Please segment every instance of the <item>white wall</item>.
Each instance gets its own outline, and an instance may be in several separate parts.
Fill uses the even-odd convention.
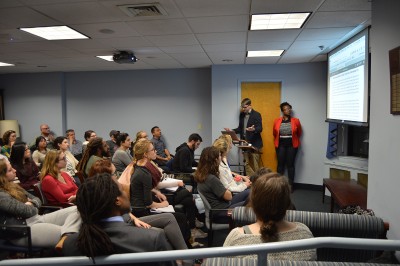
[[[23,140],[29,143],[33,141],[36,136],[40,135],[40,124],[45,123],[49,124],[51,130],[59,134],[62,128],[61,87],[61,82],[62,74],[58,73],[48,73],[44,74],[24,74],[2,75],[0,79],[0,86],[4,91],[4,110],[6,119],[17,119],[20,125],[20,133]]]
[[[371,101],[370,120],[371,124],[370,129],[368,197],[368,207],[374,210],[378,216],[382,217],[390,223],[390,229],[387,236],[391,239],[400,239],[400,220],[399,199],[400,177],[399,171],[400,157],[400,140],[399,136],[400,128],[400,116],[395,116],[390,114],[390,75],[389,68],[388,51],[396,47],[400,46],[400,36],[399,32],[400,18],[399,14],[400,6],[400,1],[396,0],[372,1],[372,25],[370,38],[371,42]]]
[[[295,112],[295,116],[299,118],[303,128],[302,145],[299,150],[296,162],[296,182],[310,184],[322,185],[322,180],[324,172],[323,167],[325,158],[328,135],[328,126],[325,121],[326,117],[326,62],[319,63],[298,64],[278,65],[245,65],[213,66],[212,71],[212,139],[217,138],[224,127],[235,128],[238,124],[238,108],[241,102],[240,87],[241,82],[252,81],[262,82],[275,81],[282,81],[282,97],[281,101],[287,101],[292,105]],[[237,154],[233,150],[230,156],[231,160],[235,163],[237,162]]]
[[[144,130],[151,136],[150,129],[156,125],[160,127],[170,150],[174,152],[177,146],[186,141],[190,134],[196,132],[202,136],[204,144],[200,148],[211,144],[211,84],[210,69],[189,69],[187,70],[153,70],[106,72],[78,72],[58,74],[4,75],[0,77],[0,87],[5,89],[6,113],[6,119],[18,119],[21,125],[24,138],[30,141],[39,131],[39,124],[43,121],[47,122],[57,135],[63,134],[62,123],[63,115],[61,106],[62,98],[61,88],[65,86],[66,94],[66,119],[65,124],[67,128],[74,128],[78,138],[82,140],[85,130],[92,129],[100,136],[107,139],[110,130],[115,129],[127,132],[134,138],[137,131]]]

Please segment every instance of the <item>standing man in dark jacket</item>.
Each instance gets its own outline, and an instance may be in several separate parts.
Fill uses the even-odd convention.
[[[187,142],[182,144],[178,147],[176,149],[176,153],[172,163],[172,169],[174,172],[189,173],[193,173],[195,170],[191,167],[196,167],[197,163],[194,159],[194,152],[200,145],[202,141],[202,139],[200,135],[196,133],[192,133],[189,137]]]
[[[262,119],[261,114],[253,109],[249,98],[244,98],[241,103],[241,112],[239,118],[239,125],[236,129],[232,129],[235,133],[240,134],[242,140],[246,140],[254,149],[248,150],[243,153],[245,164],[246,175],[253,175],[260,167],[260,153],[263,146],[263,142],[261,137],[262,127]],[[229,127],[224,130],[230,131]]]

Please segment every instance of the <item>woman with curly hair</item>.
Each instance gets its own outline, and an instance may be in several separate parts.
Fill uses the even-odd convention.
[[[3,140],[3,145],[1,149],[1,154],[2,154],[8,158],[10,158],[11,151],[11,147],[12,147],[16,140],[16,132],[13,130],[7,130],[3,135],[2,142]]]
[[[250,205],[254,212],[257,219],[255,223],[245,226],[233,229],[227,237],[223,246],[235,246],[255,244],[259,244],[269,242],[274,242],[295,240],[313,238],[312,233],[306,225],[296,222],[290,222],[284,219],[287,209],[291,206],[290,191],[290,187],[286,178],[277,173],[269,173],[258,178],[252,187],[252,191],[250,195]],[[299,260],[303,261],[310,260],[316,260],[316,249],[309,249],[307,250],[299,250],[280,252],[268,254],[268,260],[290,260],[294,261]],[[250,257],[255,258],[258,256],[253,254],[251,255],[245,255],[242,257]]]

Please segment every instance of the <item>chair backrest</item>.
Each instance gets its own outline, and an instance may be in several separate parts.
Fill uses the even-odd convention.
[[[77,174],[76,175],[79,179],[81,184],[83,184],[85,181],[85,177],[83,172],[79,171],[75,173]]]
[[[205,196],[198,191],[198,193],[200,197],[203,202],[205,211],[205,218],[206,226],[208,229],[210,225],[209,223],[210,219],[208,218],[210,218],[210,214],[211,206]]]
[[[385,226],[383,220],[378,217],[363,215],[353,215],[334,213],[311,212],[303,211],[296,211],[288,210],[285,219],[292,222],[299,222],[305,224],[311,231],[315,237],[329,237],[327,236],[338,237],[368,238],[375,239],[383,238],[385,234]],[[366,261],[377,255],[376,251],[371,250],[360,250],[338,249],[323,248],[317,250],[318,260],[325,261]],[[252,208],[240,207],[236,207],[232,212],[232,218],[235,226],[241,226],[253,223],[257,220]]]
[[[45,196],[44,195],[44,194],[41,187],[41,182],[39,182],[33,185],[33,187],[35,196],[39,198],[42,202],[43,205],[47,205],[48,203],[48,202]]]

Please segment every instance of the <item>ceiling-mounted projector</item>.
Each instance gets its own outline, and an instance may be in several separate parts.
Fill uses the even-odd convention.
[[[133,52],[124,51],[120,51],[120,52],[114,54],[113,57],[113,61],[120,64],[131,63],[131,64],[136,62],[137,60],[137,59],[133,53]]]

